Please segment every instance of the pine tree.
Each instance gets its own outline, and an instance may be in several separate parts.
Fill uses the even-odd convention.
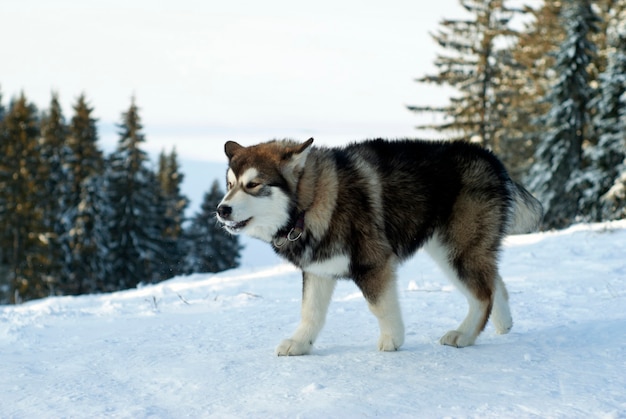
[[[72,151],[73,156],[69,164],[72,174],[72,191],[73,197],[71,201],[75,207],[81,199],[81,186],[86,179],[92,176],[101,176],[103,172],[104,164],[103,154],[98,145],[97,120],[92,116],[93,112],[93,108],[89,106],[83,93],[77,100],[76,104],[73,106],[74,112],[69,128],[69,133],[68,144]]]
[[[175,149],[168,155],[163,151],[159,157],[159,163],[158,176],[162,198],[163,198],[165,207],[164,219],[165,223],[165,227],[162,234],[167,244],[168,249],[167,254],[167,259],[163,260],[161,266],[161,278],[165,279],[182,273],[184,269],[184,263],[183,263],[185,251],[182,234],[183,230],[184,214],[186,208],[188,204],[188,199],[181,193],[181,187],[184,176],[180,171],[177,154]]]
[[[194,215],[186,232],[189,247],[187,259],[187,269],[189,273],[219,272],[239,266],[240,253],[242,248],[238,241],[238,237],[228,234],[217,222],[215,216],[216,208],[224,194],[216,180],[210,190],[204,196],[200,211]]]
[[[7,212],[8,206],[8,197],[1,191],[6,185],[8,178],[6,157],[8,153],[8,137],[6,132],[4,120],[6,111],[3,102],[2,92],[0,89],[0,304],[5,304],[9,302],[9,295],[11,287],[9,244],[10,240],[8,228]]]
[[[67,143],[71,151],[66,163],[69,174],[68,208],[69,212],[63,217],[64,233],[60,238],[61,246],[67,249],[61,276],[65,279],[64,292],[71,294],[78,294],[105,290],[104,282],[106,275],[110,270],[106,268],[108,261],[103,250],[108,244],[108,234],[105,230],[105,221],[109,212],[104,193],[104,160],[102,152],[97,145],[98,137],[96,119],[92,117],[93,108],[89,106],[83,93],[77,100],[73,107],[74,113],[69,126],[69,134]]]
[[[81,186],[81,194],[80,203],[70,211],[67,217],[73,221],[73,225],[67,236],[72,245],[71,254],[66,265],[69,280],[65,292],[74,295],[99,292],[110,292],[118,289],[118,285],[109,280],[114,274],[109,254],[110,240],[107,222],[112,219],[113,208],[111,206],[106,193],[105,176],[90,176],[84,180]]]
[[[468,20],[443,20],[441,24],[442,28],[433,38],[443,48],[449,52],[448,56],[440,53],[435,62],[439,73],[419,78],[416,82],[450,86],[460,93],[450,99],[450,104],[440,108],[429,106],[410,106],[409,110],[417,112],[428,112],[443,113],[446,119],[442,124],[418,126],[417,129],[433,129],[444,132],[450,132],[456,138],[475,141],[493,149],[496,153],[500,153],[503,107],[501,102],[509,97],[503,92],[509,90],[506,80],[505,73],[510,62],[510,56],[500,45],[504,43],[509,44],[518,34],[509,27],[509,22],[520,10],[508,7],[503,0],[460,0],[460,4],[472,16]]]
[[[505,114],[502,119],[504,126],[499,157],[501,156],[513,178],[520,180],[527,176],[532,165],[540,134],[544,131],[544,127],[536,122],[538,118],[545,115],[549,109],[548,104],[540,101],[555,82],[555,75],[553,71],[555,63],[555,52],[566,36],[561,17],[562,2],[546,1],[538,9],[526,8],[526,13],[532,17],[525,25],[516,44],[511,48],[512,60],[506,80],[511,85],[510,94],[504,108]]]
[[[166,212],[167,216],[172,222],[163,234],[176,240],[181,235],[184,218],[184,213],[189,201],[181,192],[181,186],[185,176],[180,171],[177,153],[175,148],[169,155],[162,151],[159,157],[159,164],[158,177],[162,192],[166,200],[167,209]]]
[[[23,92],[17,100],[12,101],[4,119],[5,136],[0,171],[0,201],[2,205],[1,214],[3,237],[2,248],[7,252],[10,269],[10,301],[15,303],[25,299],[37,298],[47,295],[49,291],[45,269],[46,263],[46,231],[44,226],[42,208],[38,205],[43,194],[39,176],[40,163],[39,130],[36,107],[28,102]]]
[[[575,220],[581,191],[572,183],[581,175],[583,143],[588,130],[590,117],[589,105],[594,93],[589,81],[588,67],[595,57],[596,48],[588,36],[597,30],[598,17],[593,11],[589,0],[573,0],[567,4],[564,15],[566,26],[566,37],[559,49],[556,59],[555,69],[558,79],[544,98],[551,108],[541,122],[547,129],[535,154],[535,163],[529,175],[529,186],[544,205],[545,212],[544,221],[545,226],[558,228],[566,226]]]
[[[3,124],[5,113],[5,108],[3,102],[3,96],[1,88],[1,85],[0,88],[0,126],[3,130],[4,124]],[[2,131],[0,131],[0,132],[4,132]]]
[[[596,53],[593,60],[588,67],[588,71],[590,76],[590,85],[595,86],[599,86],[602,82],[600,79],[601,75],[606,72],[610,53],[613,48],[609,43],[608,34],[610,30],[611,22],[615,16],[623,12],[626,7],[626,1],[622,0],[598,0],[592,2],[592,6],[599,19],[597,26],[597,31],[590,34],[589,38],[596,47]],[[593,123],[589,127],[589,131],[582,149],[591,148],[597,145],[602,132],[596,130],[600,128],[597,124]],[[600,111],[598,105],[602,95],[602,90],[598,87],[593,89],[594,95],[590,101],[589,109],[591,117],[596,119]],[[591,163],[586,157],[583,164],[585,166]],[[589,206],[582,204],[581,208]]]
[[[43,187],[42,199],[39,204],[43,211],[43,219],[47,249],[46,268],[50,283],[55,284],[57,293],[62,293],[67,278],[62,278],[63,262],[69,254],[70,249],[62,244],[61,238],[65,233],[66,227],[64,223],[65,217],[70,209],[69,202],[72,173],[68,169],[68,163],[71,156],[71,151],[67,144],[68,129],[58,99],[58,94],[53,93],[49,110],[43,114],[40,123],[41,137],[41,161],[38,176]]]
[[[108,199],[113,210],[109,224],[109,231],[111,243],[110,254],[112,269],[111,279],[116,281],[115,286],[121,289],[134,287],[141,282],[153,282],[159,279],[159,261],[166,258],[166,248],[162,234],[164,227],[164,207],[156,175],[148,167],[148,157],[141,147],[145,140],[137,107],[133,99],[129,110],[123,114],[120,129],[120,139],[116,150],[110,157],[110,172],[108,176]]]
[[[594,121],[599,137],[597,145],[589,147],[584,153],[590,162],[590,166],[584,180],[587,192],[581,201],[581,208],[590,220],[618,219],[626,216],[626,2],[622,1],[621,8],[616,8],[614,14],[610,16],[607,34],[609,48],[606,71],[600,75],[600,87],[601,95],[597,105],[598,112]]]

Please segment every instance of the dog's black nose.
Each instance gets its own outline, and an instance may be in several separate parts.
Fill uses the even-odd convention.
[[[232,213],[232,207],[231,207],[227,205],[219,205],[217,209],[218,216],[224,219],[228,218]]]

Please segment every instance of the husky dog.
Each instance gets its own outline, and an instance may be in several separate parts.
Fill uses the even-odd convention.
[[[351,278],[361,290],[380,327],[379,351],[395,351],[404,343],[404,327],[399,306],[395,275],[397,265],[423,246],[468,300],[469,312],[459,327],[446,333],[440,340],[441,344],[457,347],[472,345],[485,326],[490,315],[498,333],[507,333],[512,327],[507,291],[498,271],[497,261],[502,239],[506,234],[525,233],[537,228],[542,216],[542,205],[521,186],[512,181],[500,161],[489,150],[464,142],[435,142],[412,140],[370,140],[337,148],[314,147],[312,138],[303,143],[288,140],[272,141],[248,147],[230,141],[225,144],[225,152],[229,160],[227,175],[227,192],[217,209],[217,218],[231,234],[245,233],[269,243],[277,253],[300,268],[303,273],[303,292],[300,324],[290,338],[282,341],[275,350],[278,355],[301,355],[309,352],[325,321],[326,314],[337,279]]]

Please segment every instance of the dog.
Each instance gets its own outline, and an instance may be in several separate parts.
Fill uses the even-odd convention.
[[[444,334],[440,341],[444,346],[463,347],[473,344],[491,315],[497,334],[508,333],[513,325],[505,285],[498,272],[498,256],[504,235],[530,232],[538,228],[542,215],[542,206],[529,192],[510,178],[502,163],[487,149],[464,141],[438,142],[404,139],[393,140],[375,139],[335,148],[312,146],[313,138],[303,143],[290,140],[275,140],[246,147],[232,141],[226,142],[224,149],[228,159],[227,192],[215,211],[218,220],[230,234],[244,233],[269,243],[276,253],[300,268],[303,273],[303,291],[300,322],[292,336],[279,344],[275,353],[280,356],[309,354],[324,322],[337,279],[352,279],[363,293],[369,308],[378,320],[380,331],[378,350],[395,351],[404,343],[404,326],[399,305],[395,274],[397,265],[423,247],[468,300],[469,312],[459,327]]]

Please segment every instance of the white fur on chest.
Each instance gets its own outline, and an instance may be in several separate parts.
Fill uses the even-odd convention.
[[[345,255],[341,254],[322,261],[317,261],[303,267],[303,271],[319,276],[334,278],[347,276],[349,272],[350,258]]]

